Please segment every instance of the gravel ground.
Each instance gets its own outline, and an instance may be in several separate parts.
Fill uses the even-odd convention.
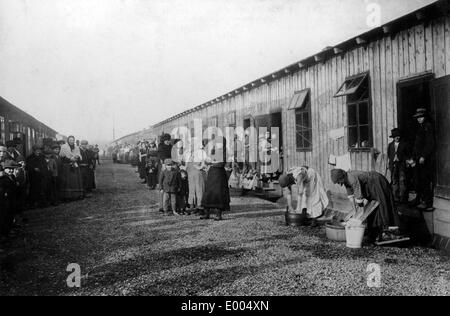
[[[194,217],[163,217],[159,215],[156,192],[149,192],[139,181],[131,166],[106,164],[98,169],[99,188],[93,198],[56,207],[27,212],[30,222],[27,228],[3,247],[5,252],[0,253],[0,295],[450,295],[450,269],[449,258],[434,250],[419,248],[402,249],[396,248],[367,248],[360,250],[348,250],[344,244],[328,242],[323,228],[290,228],[285,226],[283,213],[278,205],[250,197],[232,198],[232,209],[223,222],[201,221]],[[80,264],[82,276],[81,288],[69,288],[65,282],[69,274],[66,270],[69,263]],[[381,286],[376,288],[367,286],[368,264],[377,263],[381,268]]]

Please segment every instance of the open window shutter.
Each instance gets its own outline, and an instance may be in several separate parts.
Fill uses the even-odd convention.
[[[366,73],[365,73],[360,75],[347,78],[338,91],[335,95],[334,97],[341,97],[351,95],[357,92],[361,86],[368,76],[370,74]]]
[[[289,105],[288,110],[301,109],[306,106],[309,97],[310,91],[310,89],[306,89],[304,90],[295,92],[294,96],[293,96]]]
[[[432,91],[434,111],[436,116],[436,130],[437,170],[436,196],[446,198],[450,198],[450,130],[447,125],[450,121],[450,76],[445,76],[447,77],[440,78],[432,82]]]

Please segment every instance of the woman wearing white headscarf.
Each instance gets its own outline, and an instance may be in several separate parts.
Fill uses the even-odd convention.
[[[313,219],[312,225],[315,225],[315,220],[323,215],[323,212],[329,204],[329,199],[326,193],[321,176],[316,171],[308,167],[304,166],[295,168],[289,170],[286,175],[281,176],[279,180],[280,185],[284,190],[285,196],[286,194],[289,210],[288,211],[301,214],[305,209],[309,217]],[[294,211],[292,204],[292,188],[295,184],[298,189],[298,194],[297,209]]]
[[[67,143],[61,146],[60,156],[62,161],[61,189],[61,200],[73,200],[80,199],[84,197],[84,192],[83,188],[81,172],[80,173],[79,163],[82,159],[80,149],[75,143],[75,137],[69,136]]]

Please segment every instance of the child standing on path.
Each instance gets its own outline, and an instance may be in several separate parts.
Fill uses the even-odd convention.
[[[180,214],[185,215],[185,214],[190,215],[190,212],[186,213],[187,203],[188,205],[189,190],[188,175],[186,171],[181,169],[180,174],[180,183],[179,190],[177,196],[177,207],[178,211]]]
[[[176,215],[180,215],[176,212],[177,208],[177,194],[180,189],[180,181],[181,181],[179,172],[174,168],[172,159],[166,159],[163,164],[167,167],[161,173],[160,182],[159,180],[161,193],[163,196],[163,208],[165,216],[169,216],[173,215],[172,212]]]

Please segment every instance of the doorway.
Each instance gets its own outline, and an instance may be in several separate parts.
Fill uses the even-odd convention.
[[[258,134],[258,150],[259,172],[263,175],[270,176],[272,180],[276,180],[283,171],[282,156],[282,146],[283,142],[282,135],[282,113],[280,112],[273,113],[256,117],[255,121]],[[260,128],[266,128],[266,135],[260,134]],[[266,152],[262,157],[261,155],[262,151]]]
[[[400,81],[397,86],[398,97],[397,108],[397,113],[398,127],[401,130],[403,139],[407,143],[409,148],[412,150],[419,125],[416,119],[413,117],[416,113],[418,108],[425,108],[429,114],[429,117],[432,118],[433,106],[432,108],[431,89],[432,83],[435,75],[431,73],[426,73],[426,74],[403,80]],[[408,167],[406,170],[407,185],[407,189],[409,192],[416,191],[416,187],[414,170]]]
[[[436,196],[441,198],[450,199],[450,129],[448,125],[450,121],[450,76],[446,76],[433,81],[432,86],[432,91],[433,109],[436,128],[436,193],[435,191]]]
[[[397,112],[398,126],[401,130],[404,138],[410,145],[413,145],[418,125],[417,121],[413,117],[418,108],[425,108],[432,118],[432,112],[433,114],[431,95],[431,86],[434,76],[432,73],[428,73],[414,78],[404,80],[399,82],[397,88],[398,93]]]

